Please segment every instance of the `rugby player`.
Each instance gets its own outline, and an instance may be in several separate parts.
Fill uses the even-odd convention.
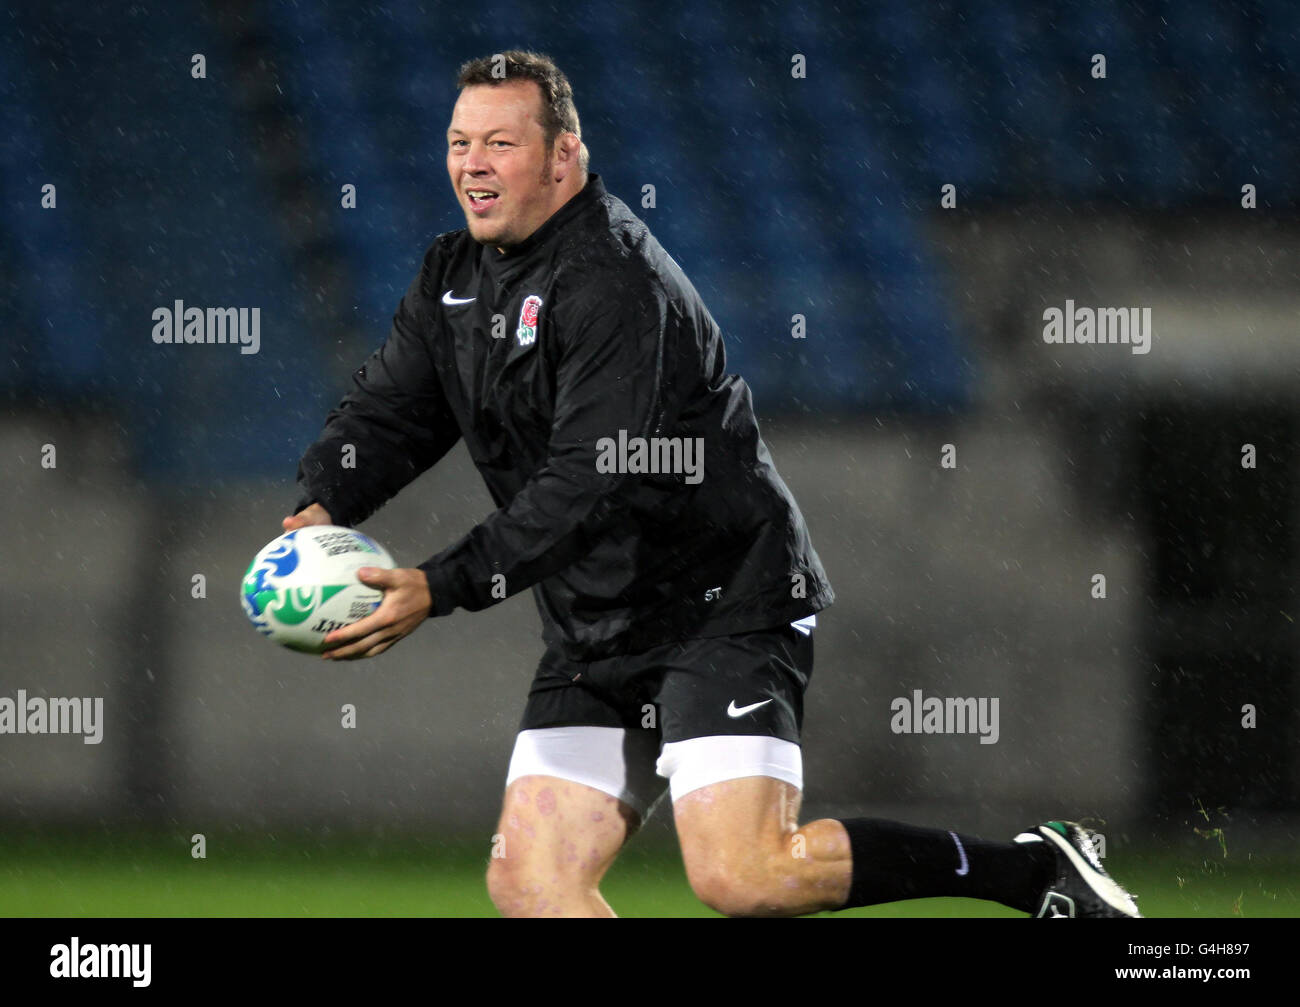
[[[328,636],[330,660],[380,655],[429,617],[482,608],[529,588],[540,610],[545,648],[528,695],[508,772],[498,832],[504,841],[488,869],[488,889],[501,914],[513,916],[614,916],[598,887],[610,864],[668,789],[689,883],[704,903],[727,915],[796,915],[919,897],[960,896],[993,900],[1037,916],[1137,916],[1134,901],[1105,873],[1085,830],[1071,823],[1048,823],[1005,843],[871,819],[824,819],[800,825],[802,700],[812,671],[815,617],[834,597],[795,500],[772,466],[744,380],[727,372],[721,332],[687,278],[639,219],[591,173],[569,82],[549,58],[513,50],[463,65],[447,137],[447,172],[468,226],[437,237],[399,305],[387,340],[364,364],[299,466],[300,500],[283,527],[360,523],[463,438],[498,509],[459,540],[415,569],[363,570],[361,580],[386,592],[374,614]],[[344,444],[355,445],[358,468],[342,468]]]

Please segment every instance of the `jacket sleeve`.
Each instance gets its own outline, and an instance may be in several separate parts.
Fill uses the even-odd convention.
[[[351,388],[327,418],[320,438],[308,448],[300,462],[297,479],[301,493],[295,512],[316,501],[325,507],[336,524],[350,526],[361,522],[447,453],[461,434],[448,406],[427,343],[432,317],[427,281],[435,249],[429,249],[422,268],[400,301],[387,339],[353,375]]]
[[[578,297],[555,320],[550,330],[561,345],[556,370],[555,405],[546,461],[507,504],[491,514],[460,540],[419,567],[428,575],[434,615],[446,615],[458,607],[479,611],[560,571],[588,552],[590,541],[619,517],[637,487],[637,477],[597,471],[598,442],[627,430],[627,437],[651,436],[673,423],[674,409],[666,381],[672,350],[667,338],[668,312],[665,294],[647,279],[618,285],[602,284],[602,298]]]

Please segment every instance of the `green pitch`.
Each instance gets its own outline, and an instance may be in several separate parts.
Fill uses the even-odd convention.
[[[434,916],[467,917],[495,915],[483,883],[487,844],[447,843],[427,838],[370,839],[292,835],[250,837],[246,832],[236,837],[207,835],[207,859],[192,859],[188,836],[11,836],[0,840],[0,916],[107,917],[205,916],[230,917]],[[1150,917],[1300,917],[1300,855],[1288,860],[1245,855],[1224,859],[1209,845],[1202,851],[1130,851],[1108,858],[1108,868],[1136,894],[1143,912]],[[716,916],[691,894],[676,850],[661,843],[632,844],[612,870],[602,889],[615,910],[626,917]],[[955,899],[932,899],[828,915],[878,917],[1015,917],[1021,915],[989,903]]]

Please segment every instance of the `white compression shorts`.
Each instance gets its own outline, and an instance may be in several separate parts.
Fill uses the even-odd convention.
[[[772,737],[727,735],[703,737],[663,744],[661,753],[654,732],[591,726],[571,726],[526,730],[518,733],[507,776],[506,785],[523,776],[546,775],[580,783],[610,795],[632,807],[644,822],[668,788],[673,802],[699,788],[734,779],[758,776],[774,778],[803,789],[801,746],[789,741]]]
[[[726,733],[727,721],[714,719],[711,725],[725,729],[660,744],[660,732],[611,726],[575,724],[529,728],[519,731],[508,770],[506,786],[523,776],[546,775],[579,783],[615,797],[635,810],[644,822],[667,789],[674,801],[703,787],[739,778],[769,777],[803,788],[801,748],[796,742],[760,733],[741,735]],[[779,675],[761,681],[778,683],[766,689],[756,689],[753,695],[789,696],[795,686]],[[815,614],[789,624],[795,639],[809,640],[817,623]],[[772,646],[775,639],[776,652],[797,663],[789,642],[772,633],[763,633],[764,646]],[[725,716],[733,718],[772,702],[772,698],[737,709],[733,693],[726,693],[732,699]],[[760,663],[740,666],[746,673],[750,667],[766,670],[770,664],[786,667],[780,661],[768,662],[759,650]],[[721,714],[724,693],[713,697]],[[811,671],[811,650],[803,658]]]

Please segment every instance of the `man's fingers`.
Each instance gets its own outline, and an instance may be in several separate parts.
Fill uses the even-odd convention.
[[[332,646],[321,655],[326,660],[345,660],[363,656],[366,650],[375,644],[378,633],[375,637],[367,636],[353,642],[344,641]]]
[[[398,586],[399,579],[396,575],[396,571],[375,567],[363,567],[357,571],[358,578],[367,585],[381,588],[386,590]]]
[[[282,521],[282,526],[286,532],[311,525],[328,525],[333,522],[329,514],[320,504],[312,504],[296,514],[285,517]]]
[[[322,655],[325,660],[353,660],[370,657],[381,653],[394,643],[400,635],[395,631],[386,633],[382,630],[366,636],[355,642],[331,648]]]
[[[381,600],[380,606],[368,616],[346,626],[333,631],[326,635],[325,640],[330,652],[335,649],[335,644],[349,644],[391,625],[388,608]],[[391,572],[380,568],[363,568],[357,571],[358,576],[367,586],[378,587],[385,590],[393,585],[385,582],[390,578],[384,577]]]
[[[325,640],[328,649],[322,655],[329,659],[365,656],[363,652],[383,640],[387,640],[396,633],[396,622],[392,617],[389,606],[381,602],[381,606],[369,615],[351,624],[333,631],[326,635]],[[379,570],[381,574],[389,571]]]
[[[326,635],[325,641],[329,649],[327,653],[332,652],[338,646],[349,644],[362,639],[385,628],[390,625],[382,605],[368,616],[346,626],[333,631]]]
[[[328,660],[346,660],[376,656],[410,633],[427,615],[429,608],[427,584],[423,574],[417,570],[390,569],[375,567],[362,567],[356,573],[363,584],[384,590],[384,599],[375,611],[361,620],[331,632],[325,636],[326,651],[321,656]]]

